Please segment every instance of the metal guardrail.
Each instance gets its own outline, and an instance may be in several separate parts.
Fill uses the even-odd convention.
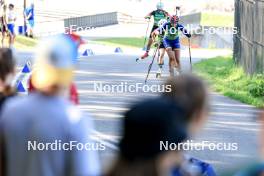
[[[140,17],[134,17],[118,12],[112,12],[110,13],[98,14],[94,15],[82,16],[66,18],[67,19],[58,19],[54,20],[50,19],[46,21],[36,21],[35,34],[35,35],[40,37],[43,36],[47,36],[52,35],[63,32],[68,28],[72,26],[73,30],[84,30],[95,27],[100,27],[117,24],[125,24],[129,23],[138,24],[144,24],[148,22],[144,19]]]
[[[125,23],[143,24],[147,22],[145,20],[141,18],[133,17],[132,16],[117,12],[110,12],[112,13],[108,13],[92,15],[80,17],[76,17],[72,18],[64,19],[64,25],[65,27],[69,27],[73,25],[79,27],[83,28],[90,27],[99,27],[116,24]]]
[[[116,24],[130,23],[137,24],[144,24],[148,21],[141,17],[133,17],[133,16],[118,12],[110,12],[112,13],[108,13],[93,15],[64,19],[64,26],[69,28],[72,24],[73,25],[84,28],[87,27],[98,27]],[[181,22],[182,20],[184,24],[199,24],[201,20],[201,13],[197,13],[181,17]]]
[[[111,12],[113,13],[108,13],[93,15],[86,16],[80,17],[76,17],[72,18],[64,19],[64,27],[69,27],[74,25],[75,26],[83,28],[92,27],[100,27],[109,25],[118,24],[118,16],[117,12]]]

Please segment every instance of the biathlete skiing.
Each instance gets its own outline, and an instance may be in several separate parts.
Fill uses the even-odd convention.
[[[191,34],[189,34],[182,24],[179,24],[179,18],[177,15],[173,15],[170,19],[169,22],[167,22],[162,26],[157,29],[154,30],[151,35],[152,35],[154,39],[155,37],[156,36],[165,32],[164,38],[163,39],[163,43],[167,53],[169,57],[169,68],[170,76],[174,76],[179,74],[181,72],[180,57],[180,46],[179,31],[183,31],[182,32],[186,37],[191,38]]]
[[[156,74],[156,78],[160,78],[162,73],[164,62],[165,51],[165,47],[163,42],[164,34],[165,36],[165,31],[162,31],[159,35],[155,36],[156,35],[152,35],[153,40],[155,41],[155,37],[157,38],[157,42],[155,43],[155,47],[159,47],[158,50],[158,54],[157,61],[159,68]],[[162,27],[167,21],[168,20],[162,19],[159,23],[159,27]]]
[[[160,3],[157,3],[156,8],[157,6],[157,10],[155,10],[148,14],[145,18],[146,19],[151,19],[152,15],[154,19],[154,24],[152,28],[151,33],[157,29],[159,28],[159,21],[163,19],[165,19],[165,20],[170,16],[168,12],[164,10],[164,4],[162,2],[158,2]],[[149,52],[152,45],[154,41],[151,35],[150,35],[146,49],[146,52],[141,57],[136,60],[138,61],[140,59],[144,59],[148,57],[149,56]]]

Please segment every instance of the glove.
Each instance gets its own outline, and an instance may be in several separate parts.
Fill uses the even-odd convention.
[[[147,16],[149,17],[145,17],[145,19],[150,19],[152,17]]]
[[[191,38],[192,35],[190,34],[186,34],[186,37]]]

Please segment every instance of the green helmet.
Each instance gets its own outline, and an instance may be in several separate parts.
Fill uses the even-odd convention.
[[[158,2],[156,6],[158,10],[163,10],[164,6],[165,5],[161,2]]]

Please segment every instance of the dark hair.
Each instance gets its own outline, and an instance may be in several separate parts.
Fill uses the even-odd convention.
[[[128,161],[120,156],[119,156],[116,162],[114,162],[114,165],[105,176],[147,176],[159,176],[156,164],[157,163],[156,159],[142,160],[138,160],[133,162],[129,161]]]
[[[184,74],[177,77],[168,79],[165,84],[167,86],[171,86],[171,91],[169,92],[165,92],[163,95],[171,98],[175,100],[180,105],[184,108],[187,114],[187,118],[185,119],[187,123],[194,119],[195,118],[195,114],[200,112],[203,110],[208,110],[208,103],[207,96],[208,98],[207,92],[207,88],[204,82],[199,78],[198,77],[191,74]]]
[[[14,8],[14,4],[11,3],[10,2],[9,7]]]
[[[13,72],[14,72],[15,68],[15,61],[12,52],[12,50],[7,48],[0,48],[0,79],[4,82],[5,82],[8,75],[9,74]],[[15,90],[12,89],[11,85],[6,85],[4,88],[3,92],[2,92],[5,96],[9,96],[14,94]]]
[[[166,97],[157,97],[155,98],[147,99],[132,106],[131,109],[126,112],[124,116],[123,127],[123,136],[119,144],[120,151],[118,160],[113,166],[108,175],[109,176],[117,176],[121,175],[132,176],[136,175],[141,176],[149,175],[153,176],[158,175],[158,167],[156,164],[159,156],[167,152],[167,150],[160,148],[160,141],[166,141],[169,143],[179,143],[184,141],[187,137],[186,129],[181,121],[186,116],[184,111],[177,105],[177,103]]]
[[[3,81],[5,81],[6,77],[9,73],[13,72],[15,68],[15,61],[13,55],[12,50],[7,48],[0,48],[0,79]]]

